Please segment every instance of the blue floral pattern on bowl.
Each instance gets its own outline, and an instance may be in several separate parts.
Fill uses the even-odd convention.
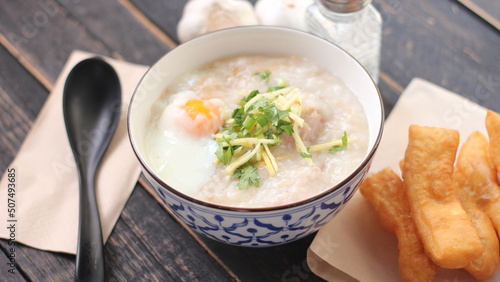
[[[365,176],[369,165],[349,182],[333,192],[311,202],[296,206],[278,210],[269,211],[223,210],[198,204],[187,200],[173,193],[156,182],[153,177],[144,172],[157,194],[172,212],[191,228],[201,234],[218,241],[232,245],[252,247],[268,247],[291,242],[304,237],[316,231],[334,217],[354,195]]]

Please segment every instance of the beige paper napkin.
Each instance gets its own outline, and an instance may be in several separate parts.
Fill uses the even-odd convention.
[[[341,213],[319,231],[308,251],[308,263],[311,270],[319,276],[330,281],[401,281],[399,272],[397,240],[395,235],[387,233],[378,225],[376,218],[367,201],[358,192]],[[369,173],[377,172],[385,167],[391,167],[395,172],[399,172],[398,164],[404,154],[408,140],[408,128],[410,124],[415,124],[451,128],[460,130],[461,145],[473,131],[477,130],[486,134],[484,123],[486,109],[458,95],[424,80],[416,78],[408,86],[397,103],[386,122],[383,137]],[[469,274],[462,270],[451,270],[439,269],[435,281],[475,281]],[[500,281],[500,271],[486,281]]]
[[[15,203],[11,205],[15,210],[14,218],[10,218],[7,209],[8,201],[9,173],[5,172],[0,183],[0,220],[1,224],[16,224],[12,231],[0,227],[0,237],[10,239],[13,235],[16,241],[38,249],[75,254],[77,245],[78,215],[79,206],[78,179],[73,156],[67,138],[62,110],[62,94],[66,77],[73,66],[82,60],[97,55],[76,50],[70,56],[52,91],[13,162],[7,167],[15,170]],[[116,70],[121,82],[122,96],[122,111],[118,127],[97,173],[96,194],[100,214],[104,241],[108,238],[126,203],[138,179],[140,168],[129,143],[126,126],[127,108],[135,86],[147,69],[147,67],[105,58]],[[9,223],[8,220],[17,220]]]

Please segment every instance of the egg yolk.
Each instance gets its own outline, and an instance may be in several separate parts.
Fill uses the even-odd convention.
[[[222,124],[219,110],[217,106],[207,101],[196,99],[189,100],[183,105],[181,107],[185,114],[184,117],[178,120],[179,124],[186,132],[194,136],[200,137],[207,136],[216,132]]]
[[[195,119],[198,114],[201,114],[206,116],[207,118],[212,119],[211,114],[211,109],[210,109],[206,106],[205,105],[204,101],[200,100],[188,100],[184,106],[181,106],[192,119]]]

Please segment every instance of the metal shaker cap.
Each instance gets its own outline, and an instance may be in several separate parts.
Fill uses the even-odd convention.
[[[334,12],[341,13],[346,13],[355,12],[363,8],[369,4],[370,4],[371,0],[317,0],[320,4],[329,10]]]

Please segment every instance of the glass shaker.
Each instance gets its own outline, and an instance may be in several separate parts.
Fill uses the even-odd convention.
[[[349,53],[363,65],[376,83],[378,83],[379,76],[380,54],[382,27],[382,20],[379,12],[371,4],[371,0],[315,0],[315,3],[308,8],[305,15],[306,26],[309,32],[325,39],[341,47]]]

